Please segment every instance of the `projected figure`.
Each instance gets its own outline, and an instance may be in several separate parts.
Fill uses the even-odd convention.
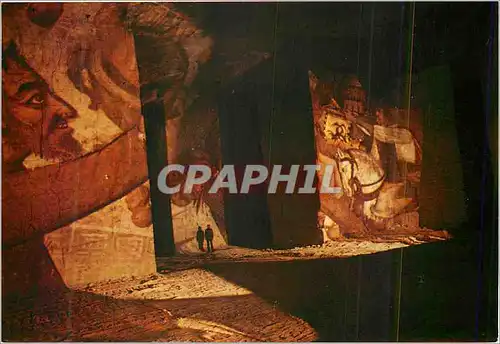
[[[418,162],[418,143],[409,130],[398,126],[395,119],[397,109],[387,111],[382,108],[375,108],[376,124],[371,124],[364,118],[347,115],[347,118],[356,126],[362,129],[363,132],[372,137],[372,145],[369,149],[372,155],[380,164],[388,176],[388,182],[400,182],[403,178],[403,163],[409,163],[414,164]]]
[[[351,114],[355,116],[362,116],[365,114],[366,94],[360,82],[356,76],[351,76],[346,78],[346,86],[343,90],[342,94],[343,102],[343,109],[345,113]]]
[[[47,84],[27,63],[18,53],[15,45],[11,43],[3,52],[2,71],[3,104],[2,109],[2,165],[6,173],[19,171],[24,169],[23,161],[32,153],[47,159],[62,161],[69,160],[79,155],[82,150],[79,142],[72,137],[73,130],[67,123],[77,116],[75,109],[51,91]]]
[[[419,158],[418,143],[409,129],[397,125],[393,111],[389,114],[381,107],[376,109],[376,119],[365,114],[365,93],[356,77],[347,78],[347,85],[342,94],[344,107],[340,108],[334,99],[328,104],[318,106],[322,93],[321,81],[310,71],[310,86],[313,103],[316,143],[318,154],[318,160],[321,164],[332,163],[337,166],[336,177],[342,186],[343,194],[337,198],[321,196],[321,211],[339,224],[343,234],[348,235],[349,227],[356,233],[364,232],[364,230],[383,229],[387,220],[409,210],[411,205],[416,205],[415,186],[409,194],[409,188],[404,188],[407,184],[404,164],[415,165]],[[352,217],[350,213],[361,220],[362,224]],[[333,97],[334,91],[329,96]]]
[[[159,39],[147,50],[158,55],[157,74],[140,77],[145,82],[158,82],[161,78],[167,88],[165,99],[167,122],[169,158],[175,159],[180,121],[184,113],[184,91],[196,75],[197,65],[208,59],[211,40],[169,4],[64,4],[64,10],[60,7],[50,24],[40,26],[33,16],[46,18],[46,7],[26,4],[11,4],[5,7],[3,26],[4,42],[16,42],[20,54],[13,47],[3,53],[3,155],[4,177],[2,181],[3,239],[4,249],[21,260],[25,259],[13,251],[35,236],[45,237],[47,247],[68,286],[102,274],[119,274],[121,270],[115,266],[128,265],[128,272],[150,271],[154,266],[151,227],[151,216],[144,135],[142,126],[139,75],[132,32],[146,31]],[[179,228],[190,228],[189,233],[180,231],[179,241],[193,237],[197,227],[181,223],[190,216],[180,213]],[[94,254],[65,255],[60,261],[60,252],[78,244]],[[96,255],[112,256],[106,269],[90,258]],[[203,221],[210,222],[211,214],[204,214]],[[21,282],[7,283],[14,288],[20,287]],[[7,271],[13,274],[20,272],[12,266]],[[122,254],[121,246],[129,248],[127,255]],[[111,236],[108,228],[120,230]],[[34,160],[44,167],[30,165]],[[92,235],[100,237],[98,241],[92,239]],[[196,240],[191,247],[196,251]],[[77,241],[68,240],[68,234]]]
[[[122,130],[128,130],[134,126],[143,131],[143,124],[139,99],[139,78],[150,85],[159,85],[166,90],[163,98],[166,121],[167,157],[169,162],[187,164],[199,162],[197,156],[185,160],[185,152],[194,155],[192,138],[199,138],[199,133],[205,134],[214,125],[216,116],[201,108],[191,109],[196,96],[195,92],[191,92],[190,86],[198,71],[198,65],[207,62],[211,53],[212,40],[188,21],[181,21],[182,30],[177,28],[172,21],[177,14],[172,6],[164,4],[115,4],[102,6],[93,18],[96,25],[107,28],[96,32],[96,38],[89,43],[83,42],[74,48],[69,58],[67,73],[70,80],[75,87],[90,98],[89,107],[93,110],[101,110]],[[150,193],[149,186],[144,185],[126,197],[134,224],[143,228],[148,228],[151,224],[150,204],[142,200],[142,195]],[[180,214],[183,208],[181,217],[191,217],[185,212],[194,202],[197,217],[201,208],[206,206],[207,197],[202,199],[202,190],[194,190],[189,194],[180,193],[173,195],[172,200],[175,212]],[[143,55],[147,54],[147,65],[136,65],[136,53],[139,49]],[[143,32],[140,43],[136,42],[129,30]],[[209,156],[218,154],[219,147],[204,147]],[[190,228],[194,237],[195,223],[185,225]],[[223,227],[223,219],[217,219],[218,227]],[[215,141],[209,138],[203,142]],[[179,18],[187,19],[180,14]],[[197,221],[207,221],[201,218]],[[210,204],[211,211],[215,211]],[[182,182],[178,180],[172,183]]]

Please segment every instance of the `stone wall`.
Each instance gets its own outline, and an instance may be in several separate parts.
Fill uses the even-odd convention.
[[[149,191],[143,184],[147,179],[147,170],[138,75],[134,42],[130,28],[141,29],[152,24],[142,12],[164,14],[162,25],[155,28],[168,44],[167,52],[175,54],[184,49],[187,67],[185,83],[192,82],[200,59],[204,60],[211,41],[169,5],[134,5],[69,3],[65,4],[11,4],[2,8],[3,20],[3,49],[11,52],[2,71],[4,91],[3,126],[10,133],[3,136],[3,149],[21,146],[28,154],[19,161],[11,161],[3,154],[4,173],[2,178],[3,242],[3,293],[21,293],[46,287],[62,288],[126,276],[151,274],[156,271]],[[205,204],[198,213],[192,203],[180,209],[174,206],[173,215],[175,243],[179,251],[190,252],[198,250],[194,236],[198,223],[204,227],[210,223],[214,229],[216,247],[224,246],[225,242]],[[177,136],[182,127],[182,110],[189,105],[181,99],[175,106],[176,115],[167,114],[168,158],[174,161],[178,153]],[[38,139],[61,152],[67,148],[55,126],[60,122],[80,151],[70,157],[54,154],[50,159],[35,147]],[[32,91],[41,105],[16,93],[20,86],[34,80],[38,86]],[[181,18],[183,31],[166,32],[166,26],[173,17]],[[32,128],[42,128],[40,137],[30,137]],[[125,20],[119,16],[124,9],[129,15]],[[21,80],[11,77],[21,69]],[[13,124],[20,122],[19,129],[15,134]],[[31,127],[21,124],[30,121]]]

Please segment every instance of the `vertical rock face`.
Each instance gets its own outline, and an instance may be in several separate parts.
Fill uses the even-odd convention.
[[[312,114],[312,103],[309,91],[308,67],[306,58],[300,42],[285,35],[281,35],[277,38],[280,42],[275,53],[275,70],[269,69],[274,77],[270,89],[272,97],[268,112],[269,116],[263,121],[268,125],[263,135],[268,148],[264,153],[269,166],[280,165],[287,167],[295,164],[300,165],[315,164],[316,160],[314,137],[314,128]],[[276,194],[269,194],[268,198],[274,243],[278,247],[289,247],[318,244],[322,242],[322,233],[317,227],[317,212],[320,208],[318,194],[284,194],[284,185]],[[289,56],[294,56],[293,61]]]
[[[456,228],[464,221],[466,216],[462,169],[455,122],[453,103],[453,95],[449,86],[451,82],[449,69],[442,67],[437,67],[423,72],[419,77],[418,91],[422,98],[423,108],[425,109],[423,135],[424,135],[420,195],[419,199],[420,203],[419,213],[421,226],[438,229],[451,228]]]
[[[149,178],[145,146],[149,147],[161,163],[174,163],[194,152],[202,152],[208,156],[182,163],[202,162],[217,170],[222,164],[284,166],[321,163],[321,154],[334,161],[338,152],[364,148],[367,156],[377,139],[397,153],[407,142],[380,123],[363,128],[366,94],[356,78],[348,79],[342,99],[334,100],[337,84],[323,85],[311,101],[308,86],[319,82],[306,79],[310,67],[304,42],[277,29],[272,54],[260,53],[247,48],[244,38],[239,44],[248,54],[230,54],[222,72],[198,91],[218,96],[213,107],[198,100],[192,89],[201,65],[211,58],[213,41],[171,4],[79,4],[6,4],[3,24],[3,50],[7,52],[3,70],[3,168],[3,242],[11,260],[32,244],[53,261],[55,274],[67,284],[150,271],[154,266],[151,191],[143,185]],[[341,234],[366,230],[362,211],[370,211],[374,218],[394,215],[393,204],[404,204],[410,197],[385,202],[381,179],[362,184],[363,170],[358,157],[348,152],[344,155],[347,173],[334,175],[335,186],[342,185],[343,193],[338,195],[307,195],[278,193],[269,195],[265,189],[245,195],[208,195],[173,196],[175,214],[173,220],[175,245],[190,251],[192,229],[210,224],[221,232],[218,245],[231,244],[259,248],[309,245],[321,242],[323,233],[317,228],[317,213],[320,209],[337,224]],[[426,157],[423,178],[429,186],[439,179],[448,195],[455,184],[432,166],[452,158],[447,166],[457,167],[454,134],[445,130],[437,136],[435,128],[448,128],[446,94],[437,93],[429,100],[444,114],[426,140],[428,148],[437,144],[445,150]],[[424,188],[422,194],[421,222],[442,215],[454,223],[462,212],[437,214],[435,204],[444,204],[446,200]],[[167,123],[156,128],[161,140],[145,136],[146,122],[141,112],[152,99],[160,104],[158,116]],[[414,170],[408,169],[408,183],[391,185],[418,196],[419,166]],[[169,200],[155,211],[165,219],[172,220]],[[5,271],[14,277],[16,264],[8,264]],[[421,130],[414,131],[409,122],[409,130],[421,142]],[[354,136],[354,130],[370,138],[365,142]],[[223,84],[221,93],[210,88],[216,84]],[[464,207],[457,197],[456,209]],[[159,231],[155,241],[164,239]],[[439,79],[444,89],[448,81]],[[34,279],[44,279],[45,271]],[[161,164],[151,173],[156,176]],[[134,33],[143,39],[134,40]],[[101,267],[108,260],[108,268]]]
[[[219,100],[219,108],[223,162],[227,164],[263,164],[271,170],[273,166],[282,165],[284,174],[291,165],[314,164],[316,159],[308,82],[307,66],[301,57],[300,47],[287,38],[281,42],[268,61],[251,70],[241,79],[232,83],[226,90],[226,94]],[[229,243],[253,247],[267,247],[272,246],[286,248],[305,245],[317,244],[322,241],[322,233],[317,227],[316,214],[319,208],[318,195],[297,194],[296,189],[293,194],[284,194],[284,184],[280,184],[277,194],[267,194],[267,184],[251,195],[227,195],[225,202]],[[297,57],[296,62],[289,61],[291,55]]]
[[[449,116],[450,106],[448,97],[450,82],[442,70],[434,69],[435,83],[440,85],[440,91],[433,92],[425,88],[432,72],[424,73],[419,80],[419,106],[428,108],[424,113],[418,108],[400,109],[381,102],[371,109],[365,109],[366,95],[356,77],[345,77],[342,96],[343,110],[333,98],[329,104],[319,105],[319,98],[326,98],[322,81],[310,72],[310,88],[315,105],[313,113],[318,162],[322,164],[333,164],[338,172],[334,178],[343,191],[338,195],[320,195],[321,211],[333,219],[339,226],[342,234],[370,234],[395,228],[394,223],[399,223],[401,218],[419,209],[421,224],[426,227],[441,228],[458,225],[463,218],[463,204],[461,192],[461,180],[454,173],[460,174],[461,169],[457,162],[457,147],[454,129],[453,116]],[[451,172],[444,180],[441,172],[444,164]],[[439,195],[434,192],[437,186],[443,190]],[[450,214],[454,202],[457,210]],[[413,223],[407,227],[419,227]],[[451,192],[453,183],[456,193]],[[436,208],[436,204],[441,204],[442,208]],[[431,110],[427,104],[434,104]],[[436,112],[444,115],[436,117]],[[432,147],[440,147],[431,152]]]
[[[267,87],[258,84],[258,79],[254,79],[253,72],[250,77],[246,77],[230,83],[218,98],[218,109],[221,137],[222,161],[225,165],[235,165],[235,170],[242,171],[248,164],[264,164],[261,142],[261,134],[259,117],[261,113],[258,95],[258,87]],[[225,194],[224,200],[225,216],[229,242],[232,245],[254,248],[261,248],[270,247],[272,243],[266,197],[266,193],[255,192],[246,194]],[[241,175],[236,178],[241,180]]]
[[[205,204],[202,204],[199,208],[193,203],[185,207],[180,207],[172,206],[173,216],[173,224],[175,231],[176,248],[178,252],[187,253],[200,253],[196,239],[196,233],[198,226],[201,226],[204,231],[209,224],[214,232],[214,237],[213,244],[215,250],[223,248],[227,246],[227,242],[223,232],[219,228],[216,221],[214,219],[211,208]],[[206,250],[206,242],[204,246]]]
[[[180,84],[166,82],[167,89],[179,88],[184,92],[168,92],[164,100],[175,110],[167,114],[167,131],[170,159],[176,158],[176,138],[186,104],[179,100],[196,75],[198,65],[210,56],[210,39],[169,5],[160,5],[148,10],[145,6],[77,3],[71,4],[10,4],[3,13],[3,50],[10,45],[16,46],[16,60],[24,75],[37,78],[37,91],[33,104],[20,103],[14,94],[4,94],[3,124],[10,134],[2,137],[6,148],[23,141],[25,146],[20,163],[15,159],[1,161],[13,173],[3,174],[3,255],[10,263],[3,266],[4,292],[24,291],[35,288],[73,285],[128,275],[139,275],[156,271],[149,189],[143,185],[147,178],[146,156],[139,90],[140,77],[136,60],[136,48],[131,30],[143,30],[168,44],[159,47],[179,58],[174,62],[161,60],[167,56],[154,52],[159,59],[150,81],[178,80]],[[66,130],[82,148],[75,160],[62,155],[49,160],[36,149],[35,142],[46,139],[55,142],[56,153],[68,145],[69,140],[58,140]],[[13,129],[17,119],[27,117],[46,134],[29,142],[29,137]],[[175,239],[177,246],[186,244],[186,225],[176,217],[173,222],[179,223],[179,237]],[[18,86],[6,81],[15,69],[3,68],[2,73],[7,86]],[[216,227],[206,210],[200,221]],[[60,105],[46,107],[36,106],[47,101]],[[153,45],[142,48],[150,52]]]

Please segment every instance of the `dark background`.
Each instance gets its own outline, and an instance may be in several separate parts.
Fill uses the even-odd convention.
[[[262,267],[249,264],[236,267],[232,273],[214,266],[211,270],[250,289],[267,300],[281,303],[282,308],[308,321],[320,333],[320,340],[495,340],[497,336],[497,160],[497,58],[497,3],[282,3],[222,4],[180,4],[216,41],[213,64],[223,64],[224,58],[254,50],[271,52],[274,58],[258,70],[220,90],[217,101],[225,107],[220,114],[223,155],[226,162],[235,160],[302,163],[313,158],[314,153],[310,122],[303,114],[308,109],[306,72],[309,67],[321,77],[329,77],[332,73],[357,73],[371,100],[383,98],[395,106],[406,106],[409,73],[415,86],[411,88],[415,106],[442,104],[441,115],[427,116],[427,134],[439,138],[439,130],[444,129],[457,140],[451,148],[459,158],[459,167],[448,169],[446,155],[433,155],[437,161],[427,161],[427,170],[435,168],[438,172],[423,187],[441,197],[441,203],[432,206],[439,212],[452,214],[455,209],[445,209],[448,204],[463,204],[456,212],[464,211],[463,221],[427,218],[423,220],[448,230],[456,237],[449,242],[430,244],[380,254],[347,259]],[[283,211],[296,214],[301,205],[258,196],[232,201],[226,214],[233,243],[251,246],[267,246],[271,240],[269,218],[284,218]],[[282,277],[290,286],[290,295],[270,293],[260,284],[271,274]],[[449,142],[444,132],[441,140],[427,150],[437,151]],[[427,86],[428,99],[424,101],[412,91]],[[265,155],[270,141],[274,145],[272,157]],[[229,119],[233,113],[242,113],[243,120]],[[263,275],[254,281],[245,277],[245,270],[250,275]],[[205,86],[213,79],[213,72],[206,73]],[[311,213],[318,204],[311,200],[312,208],[302,213]],[[311,225],[310,219],[305,219],[301,227]],[[270,121],[279,126],[268,130]],[[299,303],[295,298],[305,298]]]

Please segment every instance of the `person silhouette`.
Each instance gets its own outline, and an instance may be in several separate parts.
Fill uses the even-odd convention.
[[[199,249],[200,251],[204,251],[204,246],[205,234],[201,227],[202,226],[198,226],[197,233],[196,232],[196,237],[198,244]]]
[[[207,248],[208,252],[213,252],[213,231],[210,225],[207,225],[207,227],[205,230],[205,238],[207,242]]]

